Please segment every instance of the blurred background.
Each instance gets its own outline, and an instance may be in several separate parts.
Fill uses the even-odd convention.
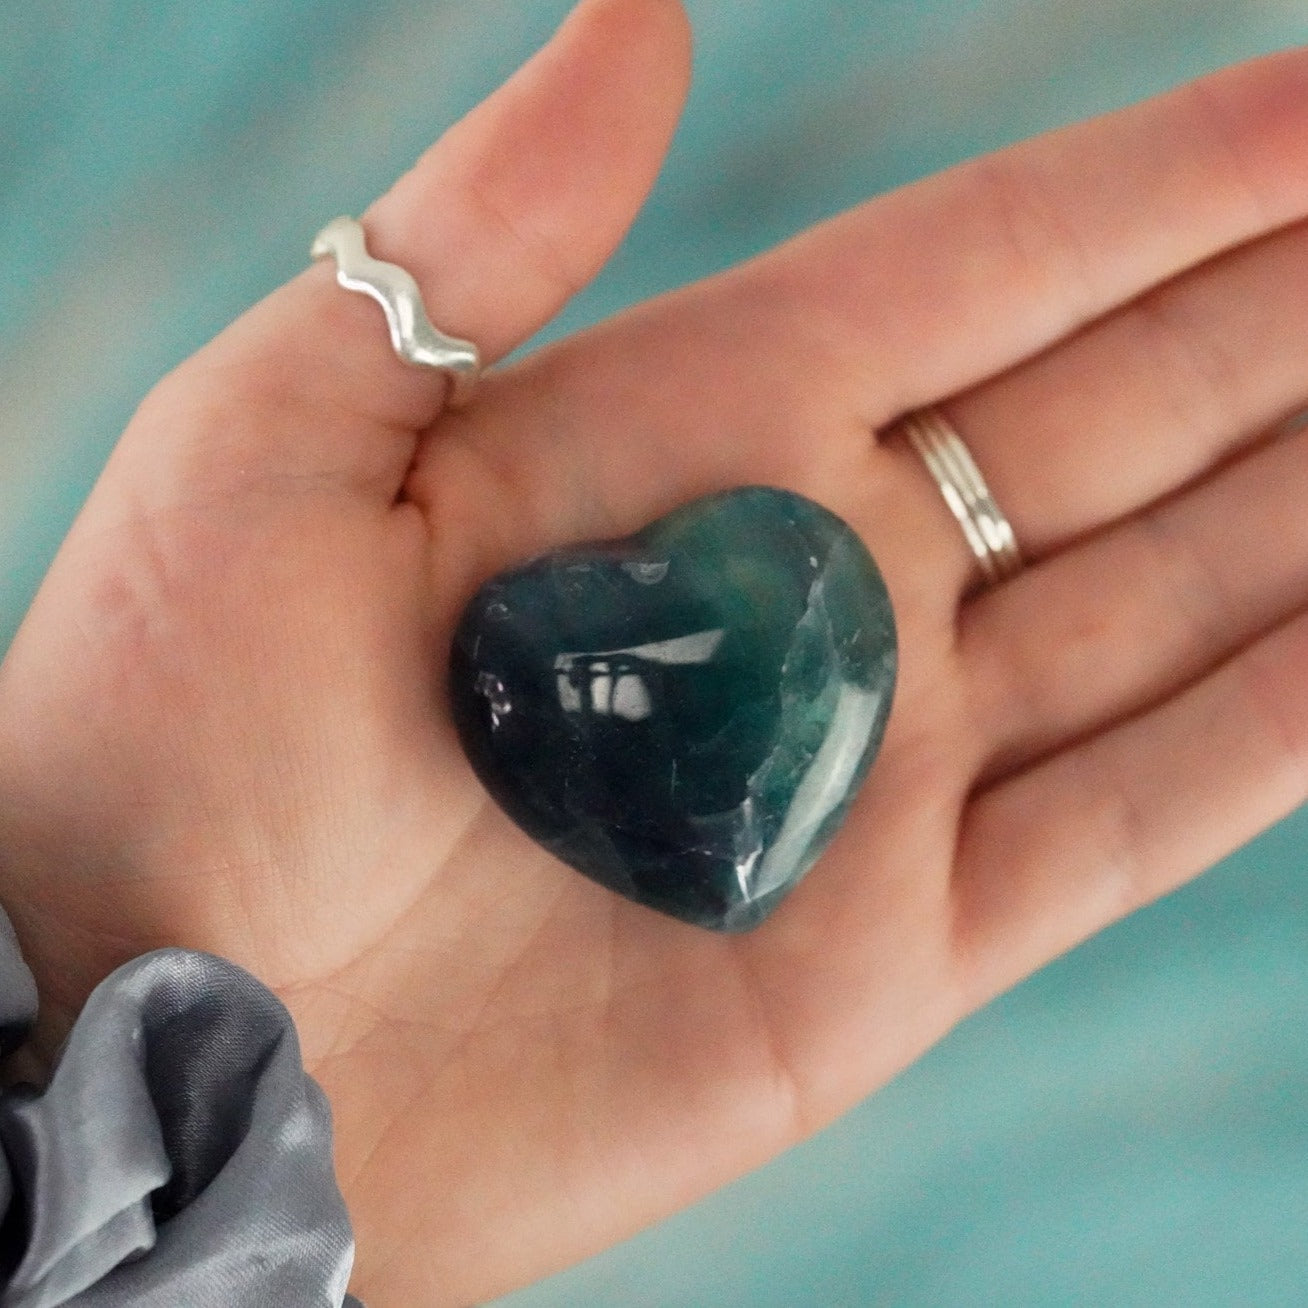
[[[1308,1305],[1308,810],[1179,893],[1064,958],[968,1022],[902,1078],[808,1144],[661,1226],[561,1276],[501,1301],[504,1308],[598,1305],[628,1308],[841,1308],[856,1305]],[[123,423],[152,382],[252,301],[303,266],[310,236],[327,216],[359,210],[449,124],[542,42],[565,12],[567,0],[23,0],[0,5],[0,644],[5,645]],[[656,194],[614,263],[545,335],[569,331],[645,296],[728,265],[855,201],[983,149],[1147,95],[1218,65],[1308,39],[1306,0],[687,0],[697,34],[697,75],[686,119]]]

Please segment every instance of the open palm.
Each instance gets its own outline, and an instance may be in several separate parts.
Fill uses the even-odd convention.
[[[870,203],[733,272],[644,306],[488,377],[470,411],[442,414],[442,381],[394,361],[377,310],[315,267],[257,307],[159,386],[140,409],[64,547],[5,663],[0,688],[0,891],[39,979],[51,1039],[112,965],[159,943],[211,949],[247,966],[285,997],[336,1117],[338,1170],[359,1234],[359,1292],[377,1303],[463,1303],[492,1296],[598,1249],[776,1153],[871,1091],[987,998],[1096,929],[1199,871],[1308,797],[1308,435],[1274,431],[1308,388],[1308,62],[1294,52],[1226,73],[1139,108],[1015,148]],[[449,638],[463,602],[488,574],[553,544],[627,532],[696,495],[747,482],[792,487],[843,515],[867,541],[889,581],[901,635],[901,683],[883,751],[845,826],[805,882],[755,934],[717,937],[620,900],[552,860],[491,805],[460,753],[441,692]],[[685,21],[673,0],[587,0],[541,57],[437,145],[365,218],[374,252],[414,271],[439,324],[500,357],[557,310],[617,242],[657,171],[686,87]],[[963,539],[915,455],[875,434],[900,412],[942,398],[1015,525],[1030,565],[1015,581],[977,595]]]

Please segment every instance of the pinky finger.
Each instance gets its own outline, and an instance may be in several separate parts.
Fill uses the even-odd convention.
[[[1093,933],[1194,877],[1308,800],[1308,618],[1308,611],[1272,632],[1175,697],[978,794],[964,818],[955,882],[955,941],[968,988],[979,1003]]]

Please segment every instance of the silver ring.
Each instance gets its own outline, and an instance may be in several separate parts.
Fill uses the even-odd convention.
[[[343,288],[368,295],[380,304],[386,316],[392,344],[398,356],[408,364],[444,371],[450,382],[448,402],[458,408],[470,399],[480,373],[480,355],[475,343],[444,335],[429,321],[417,283],[405,269],[395,264],[374,259],[367,251],[363,228],[355,218],[344,216],[333,219],[316,235],[311,248],[312,258],[334,257],[337,267],[336,280]]]
[[[964,441],[942,413],[933,406],[904,415],[895,425],[922,459],[950,509],[959,523],[988,585],[994,585],[1012,577],[1021,570],[1023,563],[1012,526],[995,502]]]

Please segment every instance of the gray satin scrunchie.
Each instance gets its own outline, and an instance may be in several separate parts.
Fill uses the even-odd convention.
[[[146,955],[116,970],[94,991],[74,1027],[46,1089],[19,1087],[0,1095],[0,1304],[5,1308],[133,1306],[137,1308],[362,1308],[345,1293],[355,1250],[350,1224],[333,1172],[330,1115],[325,1096],[303,1069],[292,1019],[275,995],[244,970],[210,955],[169,948]],[[0,1038],[12,1050],[36,1016],[36,991],[7,920],[0,916]]]

